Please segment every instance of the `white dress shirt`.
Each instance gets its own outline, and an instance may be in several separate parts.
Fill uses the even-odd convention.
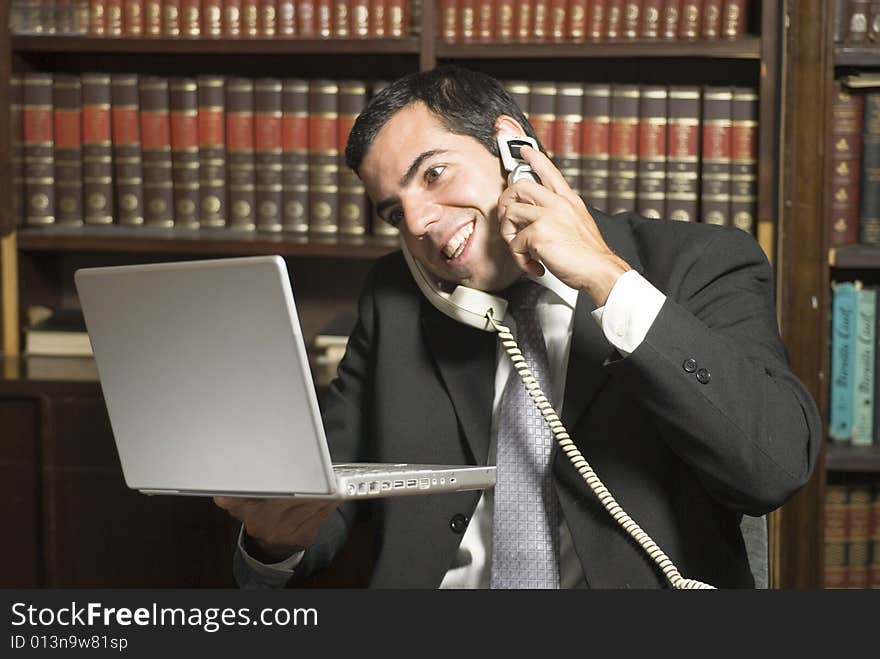
[[[632,353],[643,341],[666,299],[664,295],[633,269],[622,275],[615,284],[604,306],[594,310],[591,315],[601,327],[608,341],[625,357]],[[548,270],[538,281],[548,289],[539,298],[536,309],[547,347],[551,378],[546,393],[560,416],[566,376],[574,313],[578,292],[565,285]],[[489,588],[493,491],[486,490],[480,499],[466,530],[454,561],[441,583],[441,588]],[[265,565],[252,557],[245,551],[241,535],[239,545],[243,560],[255,572],[254,576],[265,586],[281,586],[290,578],[304,552],[299,552],[278,563]],[[560,588],[572,588],[584,586],[584,577],[566,522],[560,521]],[[499,343],[491,424],[489,464],[494,464],[497,439],[497,426],[502,392],[511,370],[510,360]],[[512,318],[506,318],[504,323],[510,325],[515,335],[515,324]]]

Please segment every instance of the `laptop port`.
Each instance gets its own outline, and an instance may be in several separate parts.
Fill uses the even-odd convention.
[[[423,489],[428,489],[430,486],[430,479],[426,478],[420,479],[418,488]]]
[[[412,488],[417,487],[418,483],[416,479],[411,479],[406,481],[406,487],[408,488]]]
[[[404,481],[402,480],[395,480],[393,483],[393,487],[394,489],[403,488],[404,486]]]
[[[381,484],[381,489],[384,490],[389,490],[393,487],[392,486],[390,481],[382,481]]]
[[[369,489],[371,493],[374,493],[379,491],[380,486],[378,481],[373,481],[369,483]]]

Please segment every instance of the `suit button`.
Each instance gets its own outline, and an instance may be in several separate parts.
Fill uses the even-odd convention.
[[[697,371],[696,375],[696,379],[702,384],[706,384],[711,380],[711,374],[706,368],[702,368]]]
[[[461,514],[455,514],[452,518],[450,522],[450,527],[453,532],[457,534],[462,534],[465,530],[467,526],[468,522],[468,518]]]
[[[689,373],[694,373],[697,369],[697,364],[696,360],[692,358],[688,358],[683,362],[682,366],[685,371]]]

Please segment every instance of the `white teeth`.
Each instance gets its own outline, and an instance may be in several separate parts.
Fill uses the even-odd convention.
[[[461,255],[466,245],[468,239],[473,232],[474,227],[472,222],[459,230],[449,241],[444,247],[442,251],[445,256],[449,259],[454,259]]]

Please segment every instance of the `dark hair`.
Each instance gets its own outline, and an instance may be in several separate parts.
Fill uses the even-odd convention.
[[[345,151],[346,164],[354,171],[358,171],[366,154],[382,127],[400,110],[420,101],[435,115],[444,127],[452,133],[474,137],[494,155],[499,156],[495,135],[495,119],[504,114],[516,119],[529,137],[537,138],[533,128],[521,110],[499,81],[485,74],[453,65],[446,65],[429,71],[409,74],[396,80],[373,97],[358,117],[351,131]]]

